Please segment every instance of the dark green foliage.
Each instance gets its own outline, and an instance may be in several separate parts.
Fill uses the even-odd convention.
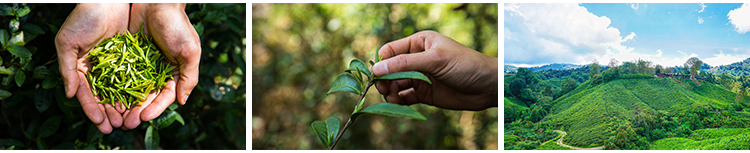
[[[6,149],[14,145],[14,149],[139,149],[155,148],[170,149],[244,149],[246,138],[245,68],[246,50],[244,41],[245,37],[245,4],[187,4],[185,11],[189,15],[191,23],[195,25],[201,40],[201,62],[199,72],[200,80],[183,107],[175,103],[151,123],[143,122],[133,130],[122,130],[116,127],[110,134],[104,135],[98,130],[84,113],[77,98],[66,99],[55,50],[54,40],[59,28],[77,4],[0,4],[0,39],[4,50],[13,47],[18,55],[26,56],[21,46],[30,53],[28,58],[16,56],[9,52],[0,52],[0,77],[3,81],[0,85],[0,96],[3,102],[3,116],[0,120],[0,149]],[[24,17],[2,16],[5,9],[24,10],[29,7],[29,12]],[[15,33],[8,23],[17,19],[19,26]],[[211,22],[204,21],[206,15],[211,12],[216,12]],[[10,96],[4,98],[2,90],[10,92]],[[21,80],[14,79],[21,74],[25,77]],[[147,146],[145,140],[155,142]],[[151,128],[150,136],[145,133]],[[18,39],[21,32],[24,39]],[[9,68],[11,73],[4,73]]]
[[[509,85],[510,92],[514,95],[519,96],[521,95],[521,91],[525,88],[527,84],[525,80],[521,78],[516,78],[511,81]]]
[[[573,78],[569,78],[564,81],[561,86],[561,90],[562,94],[565,94],[571,91],[577,87],[578,85],[579,84],[572,79]]]
[[[510,97],[512,98],[505,97],[504,100],[504,122],[507,123],[513,122],[519,119],[523,118],[524,114],[529,108],[525,106],[522,102],[520,102],[514,98]]]
[[[700,129],[692,132],[691,136],[686,138],[681,137],[661,139],[650,144],[650,149],[657,150],[746,150],[750,149],[750,130],[746,128],[720,128],[716,129]]]
[[[535,124],[529,121],[519,121],[521,120],[513,122],[504,124],[505,142],[510,142],[504,145],[506,150],[528,150],[537,148],[542,142],[550,141],[555,138],[559,138],[559,134],[551,129],[548,125],[544,124]]]

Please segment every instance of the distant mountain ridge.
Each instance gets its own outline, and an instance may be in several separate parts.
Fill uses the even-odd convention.
[[[582,67],[583,65],[570,64],[560,63],[552,63],[554,64],[549,64],[540,66],[532,67],[526,67],[530,70],[534,72],[540,71],[551,70],[564,70],[578,68]],[[518,67],[510,65],[504,65],[505,71],[505,73],[512,73],[516,72]]]

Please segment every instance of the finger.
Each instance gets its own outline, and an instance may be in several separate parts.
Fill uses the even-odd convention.
[[[175,84],[176,84],[174,80],[169,80],[164,88],[160,91],[159,95],[155,98],[153,102],[145,108],[141,114],[141,120],[144,121],[149,121],[157,117],[171,104],[175,101]]]
[[[55,41],[55,45],[57,52],[59,64],[59,69],[62,75],[62,78],[64,82],[66,97],[71,98],[74,96],[77,91],[78,79],[77,72],[77,56],[78,48],[75,48],[73,44],[63,36],[60,36],[65,33],[63,31],[56,36]],[[61,29],[65,28],[65,23]]]
[[[111,133],[112,129],[112,125],[110,125],[109,119],[106,117],[104,117],[102,122],[101,124],[97,124],[98,129],[104,134],[108,134]],[[103,113],[105,109],[103,104],[98,104],[99,108]]]
[[[126,117],[125,116],[124,127],[127,129],[133,129],[139,125],[141,121],[140,115],[144,108],[151,104],[155,97],[156,97],[157,91],[153,91],[147,95],[147,100],[136,106],[130,109],[130,111]]]
[[[435,34],[440,35],[436,32],[432,31],[423,31],[414,34],[405,38],[400,39],[392,42],[390,42],[383,46],[378,52],[379,56],[383,56],[383,59],[387,59],[396,56],[400,54],[404,54],[422,52],[428,49],[431,47],[430,43],[432,39]]]
[[[121,126],[122,124],[123,123],[121,114],[110,104],[108,103],[109,104],[104,104],[105,110],[107,114],[107,116],[112,127],[117,128]]]
[[[121,114],[123,114],[124,113],[126,109],[124,105],[118,101],[119,102],[115,102],[115,106],[114,107],[117,112]],[[126,115],[121,115],[124,116]]]
[[[376,88],[380,94],[384,95],[388,94],[389,90],[390,91],[388,87],[390,85],[390,81],[384,80],[380,80],[382,81],[377,81],[375,84]]]
[[[437,53],[431,52],[419,52],[421,53],[403,54],[399,55],[379,62],[374,65],[372,71],[375,76],[381,76],[387,74],[399,72],[412,71],[417,71],[424,72],[428,74],[433,74],[437,67],[444,65],[438,59],[439,57],[433,56]]]
[[[87,81],[80,81],[77,91],[77,96],[76,96],[80,103],[84,111],[87,116],[93,123],[98,124],[102,123],[106,117],[103,107],[100,110],[98,102],[98,98],[94,97],[93,94],[89,88],[89,85]],[[85,80],[83,73],[78,73],[78,79]]]
[[[146,8],[148,4],[139,3],[135,3],[131,5],[130,14],[130,21],[128,27],[128,31],[133,34],[137,33],[138,32],[142,29],[144,31],[142,31],[144,35],[150,37],[148,29],[146,25],[144,25],[149,23],[146,23]]]
[[[198,83],[198,65],[200,57],[200,50],[197,51],[185,56],[193,56],[184,58],[190,58],[180,65],[180,70],[179,78],[176,85],[176,93],[178,101],[181,105],[185,105],[188,98],[193,89]]]
[[[410,105],[414,104],[421,103],[421,102],[417,96],[414,88],[410,88],[410,89],[405,90],[398,93],[399,96],[402,97],[403,101],[400,103],[398,104],[405,105]]]

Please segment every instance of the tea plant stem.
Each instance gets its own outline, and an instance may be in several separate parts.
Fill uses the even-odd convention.
[[[339,140],[345,131],[347,130],[348,126],[352,124],[353,122],[351,116],[350,116],[343,128],[338,134],[336,137],[336,138],[329,148],[329,150],[333,150]],[[357,107],[358,108],[364,103],[358,103],[364,99],[367,92],[372,85],[374,85],[374,83],[371,79],[371,81],[368,81],[368,84],[362,93],[361,97],[358,102],[357,106],[355,107],[355,111],[352,112],[352,115],[354,115]]]

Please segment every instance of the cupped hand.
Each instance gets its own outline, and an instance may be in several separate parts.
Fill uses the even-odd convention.
[[[146,35],[152,37],[155,43],[165,55],[167,60],[173,65],[179,66],[173,72],[174,80],[167,81],[167,85],[160,91],[150,93],[147,101],[126,111],[123,115],[125,119],[123,129],[132,129],[138,126],[141,121],[148,121],[157,117],[172,103],[176,100],[184,106],[193,88],[197,85],[198,79],[198,70],[201,51],[199,36],[190,22],[184,10],[186,4],[133,4],[131,8],[129,31],[132,33],[138,32],[143,24],[143,29]]]
[[[94,97],[89,87],[90,86],[85,75],[92,66],[89,60],[83,57],[101,41],[118,33],[126,31],[128,26],[129,4],[94,4],[88,3],[77,5],[61,27],[55,39],[55,46],[58,54],[59,66],[64,82],[66,96],[71,99],[75,94],[79,101],[86,115],[98,128],[103,133],[107,134],[111,132],[113,128],[120,127],[123,122],[123,118],[121,114],[125,110],[120,107],[117,109],[110,104],[99,104],[100,98]]]
[[[498,62],[497,58],[485,55],[461,44],[450,38],[433,31],[423,31],[402,39],[388,43],[378,51],[379,55],[383,56],[383,60],[375,64],[371,69],[376,77],[391,73],[407,71],[418,71],[423,73],[431,80],[432,84],[419,80],[412,79],[389,81],[380,81],[375,84],[379,93],[383,94],[388,102],[407,105],[422,103],[446,109],[463,110],[479,110],[498,106],[498,92],[497,87],[498,73],[497,68]]]

